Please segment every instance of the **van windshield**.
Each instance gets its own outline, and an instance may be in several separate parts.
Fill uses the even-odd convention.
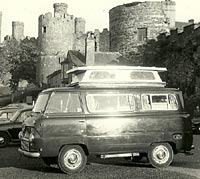
[[[35,112],[39,112],[39,113],[43,111],[44,111],[45,107],[46,106],[49,95],[50,94],[40,94],[38,97],[37,101],[36,102],[32,111]]]

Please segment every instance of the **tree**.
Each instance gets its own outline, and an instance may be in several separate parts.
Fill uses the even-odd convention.
[[[39,51],[37,45],[37,41],[34,37],[30,39],[26,38],[20,42],[18,42],[14,39],[8,41],[5,45],[6,56],[6,60],[9,62],[11,77],[10,81],[10,85],[13,90],[16,90],[20,79],[25,80],[26,80],[30,83],[36,83],[36,63],[38,59],[39,55]]]
[[[151,66],[159,66],[166,67],[168,71],[165,75],[165,79],[163,80],[167,82],[167,87],[173,87],[181,89],[186,97],[188,97],[193,94],[194,94],[195,86],[195,73],[197,73],[197,67],[198,67],[195,63],[194,56],[195,50],[196,52],[196,47],[192,42],[191,40],[188,40],[183,43],[177,41],[169,40],[169,38],[164,38],[166,39],[162,39],[155,41],[150,41],[146,44],[144,48],[145,48],[143,56],[143,59],[144,65]]]

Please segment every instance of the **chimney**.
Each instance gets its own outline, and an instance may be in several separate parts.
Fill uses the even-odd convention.
[[[189,20],[188,21],[189,24],[194,24],[194,19],[191,19]]]
[[[93,33],[91,32],[89,32],[88,31],[86,40],[85,45],[86,47],[85,48],[86,64],[86,66],[91,66],[95,65],[95,52],[94,54],[95,50],[95,38]]]

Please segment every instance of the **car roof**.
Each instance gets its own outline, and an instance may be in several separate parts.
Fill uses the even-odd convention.
[[[1,113],[10,112],[14,112],[20,110],[27,110],[33,107],[29,105],[25,106],[27,107],[19,107],[21,108],[17,107],[8,107],[0,108],[0,115]]]
[[[22,107],[26,107],[27,106],[28,108],[29,105],[25,103],[12,103],[10,104],[9,104],[5,107],[20,107],[18,108]]]
[[[29,106],[31,107],[27,107],[17,110],[14,114],[10,119],[11,120],[15,121],[21,113],[28,111],[32,111],[33,107],[34,106]]]
[[[27,106],[29,107],[26,107],[16,110],[22,112],[24,111],[28,111],[33,109],[33,106]]]
[[[5,109],[0,109],[0,115],[1,113],[10,112],[14,112],[18,110],[18,108],[9,108]]]

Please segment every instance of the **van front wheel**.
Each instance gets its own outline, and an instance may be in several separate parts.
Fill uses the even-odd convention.
[[[174,154],[173,151],[172,146],[171,148],[170,144],[166,143],[155,143],[151,145],[148,152],[148,158],[151,165],[157,168],[162,168],[170,165],[173,159]]]
[[[82,171],[84,168],[86,164],[87,160],[87,155],[86,157],[85,153],[81,147],[77,145],[73,145],[69,146],[65,145],[60,151],[58,157],[58,164],[60,168],[64,173],[68,173],[68,174],[72,173],[76,173]]]

